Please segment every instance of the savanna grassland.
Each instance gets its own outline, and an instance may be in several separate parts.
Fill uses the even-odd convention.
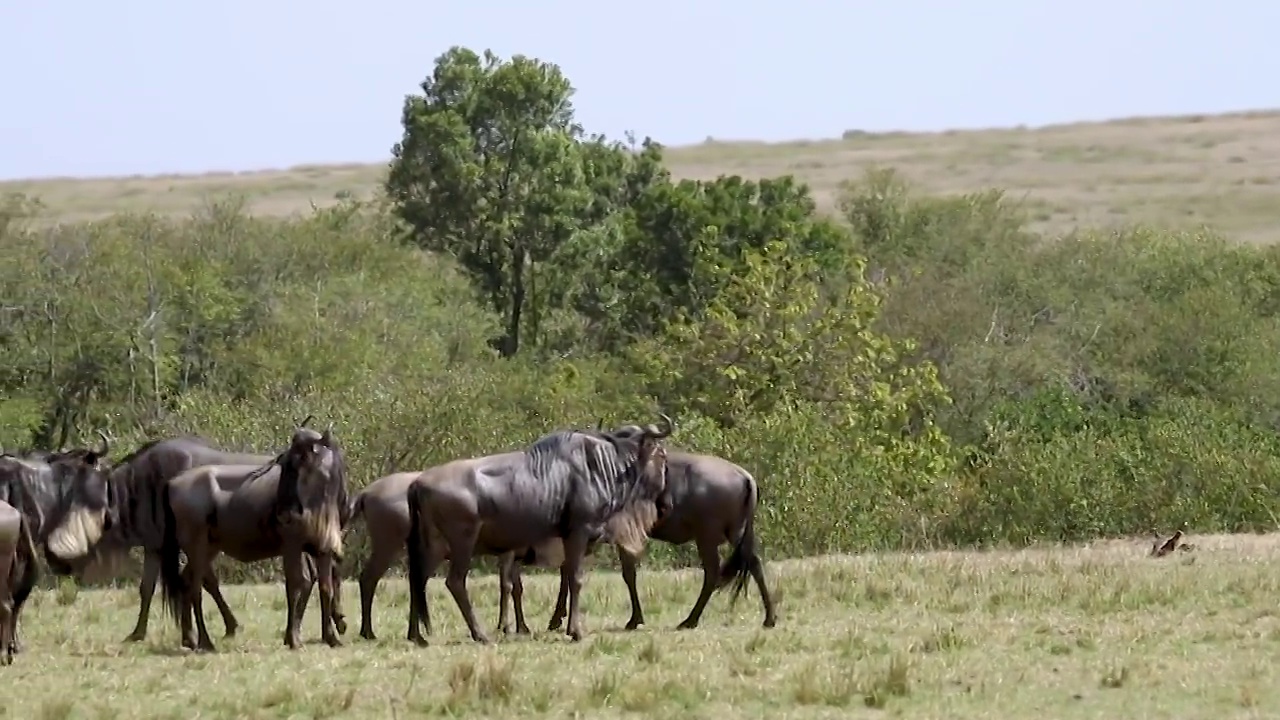
[[[215,656],[185,656],[157,606],[145,644],[122,645],[138,606],[131,566],[93,590],[47,580],[24,618],[28,651],[3,673],[11,690],[0,712],[23,717],[280,716],[404,717],[425,714],[835,717],[887,711],[917,717],[1247,717],[1280,703],[1267,669],[1278,643],[1280,460],[1280,228],[1280,114],[1264,112],[926,135],[846,133],[844,139],[773,145],[711,142],[682,149],[604,139],[575,130],[567,77],[531,57],[501,60],[453,47],[406,101],[391,163],[227,175],[6,183],[0,227],[0,446],[43,448],[86,442],[104,427],[118,459],[151,437],[193,433],[228,448],[275,452],[301,416],[332,423],[349,459],[353,490],[386,473],[525,446],[551,429],[676,419],[671,446],[727,457],[759,481],[757,528],[767,571],[781,598],[781,625],[764,631],[753,589],[733,611],[717,597],[694,632],[673,630],[697,595],[692,550],[651,543],[640,579],[649,627],[624,634],[625,590],[605,552],[587,586],[587,641],[576,645],[545,633],[483,649],[464,639],[453,601],[433,582],[435,645],[408,647],[404,584],[389,578],[375,606],[379,642],[286,652],[278,564],[218,566],[243,627]],[[535,627],[546,624],[555,586],[540,574],[525,594]],[[1187,530],[1196,550],[1151,559],[1148,536]],[[479,570],[473,595],[494,619],[497,587]],[[360,570],[365,529],[351,529],[346,577]],[[347,618],[359,617],[353,584],[346,584]]]
[[[349,631],[348,645],[333,651],[318,642],[314,606],[303,627],[307,647],[292,653],[280,646],[284,591],[276,585],[227,587],[227,599],[241,615],[243,629],[234,639],[218,639],[220,653],[198,656],[176,650],[177,635],[167,617],[141,646],[121,644],[136,608],[136,594],[125,590],[40,593],[29,614],[29,652],[4,671],[7,693],[1,713],[18,718],[339,717],[343,718],[456,717],[840,718],[881,716],[962,718],[1027,717],[1241,718],[1270,716],[1280,699],[1272,668],[1280,643],[1280,619],[1273,601],[1280,589],[1280,543],[1275,536],[1209,536],[1191,538],[1197,549],[1153,560],[1145,543],[1114,541],[1067,549],[842,556],[770,563],[769,573],[782,598],[780,625],[763,631],[758,596],[745,594],[732,611],[726,599],[714,600],[697,631],[675,631],[700,582],[693,571],[642,572],[640,579],[649,625],[631,633],[620,628],[628,613],[625,588],[616,572],[594,572],[585,585],[588,636],[578,645],[544,629],[556,588],[549,574],[528,575],[525,596],[534,635],[499,637],[494,647],[471,642],[440,580],[429,585],[436,626],[428,648],[417,648],[403,638],[408,598],[403,581],[390,580],[382,586],[374,620],[380,639],[369,643]],[[488,577],[473,582],[478,611],[489,628],[496,620],[496,583]]]
[[[712,179],[724,173],[756,178],[792,174],[809,185],[821,209],[834,210],[841,184],[872,166],[891,166],[926,192],[956,193],[998,187],[1026,203],[1034,230],[1058,232],[1074,228],[1147,222],[1169,227],[1207,223],[1245,242],[1270,242],[1276,240],[1274,197],[1280,181],[1280,112],[1260,111],[1231,114],[1129,119],[1028,128],[915,133],[846,132],[842,139],[774,143],[717,141],[669,149],[665,160],[676,178]],[[41,197],[47,205],[46,220],[72,221],[99,218],[119,211],[153,211],[184,216],[212,198],[241,193],[254,214],[284,216],[331,204],[340,192],[367,198],[379,192],[387,166],[348,164],[230,173],[89,179],[62,178],[0,182],[0,193],[20,192]]]

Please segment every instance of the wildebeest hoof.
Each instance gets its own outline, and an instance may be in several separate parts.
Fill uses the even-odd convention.
[[[425,637],[419,635],[407,638],[412,642],[419,647],[425,647],[429,645]]]
[[[632,618],[626,623],[625,628],[627,630],[633,630],[637,629],[645,624],[643,618]]]
[[[134,630],[122,641],[127,643],[138,642],[145,640],[146,635],[145,631]]]
[[[362,628],[359,634],[364,639],[376,642],[377,638],[373,631],[369,628]]]
[[[531,631],[527,624],[521,624],[517,626],[516,633],[523,635],[531,635]]]
[[[548,632],[553,632],[559,630],[562,626],[563,622],[563,618],[555,618],[553,617],[550,621],[547,628]]]
[[[677,626],[677,629],[682,630],[696,629],[699,623],[695,620],[691,620],[687,619]]]
[[[334,624],[338,634],[341,635],[345,635],[347,631],[348,627],[345,617],[339,615],[335,615],[334,620]]]
[[[768,628],[774,628],[777,623],[776,618],[766,618],[763,624],[763,627]]]
[[[330,635],[329,637],[325,638],[325,642],[329,647],[334,648],[342,647],[343,643],[341,639],[336,635]]]
[[[567,634],[573,642],[577,642],[581,640],[583,636],[582,630],[574,629],[567,632]]]
[[[488,635],[481,631],[478,631],[472,634],[473,640],[479,643],[484,644],[492,644],[493,641],[491,639]]]
[[[228,625],[225,630],[224,637],[229,639],[235,637],[238,631],[238,625]]]

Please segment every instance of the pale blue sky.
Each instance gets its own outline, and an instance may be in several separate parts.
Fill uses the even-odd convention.
[[[0,3],[0,66],[6,71],[0,120],[0,178],[263,169],[304,163],[382,161],[398,138],[401,101],[430,72],[433,59],[452,44],[539,57],[560,64],[578,89],[574,106],[587,129],[619,136],[629,128],[673,146],[715,138],[772,140],[837,136],[846,128],[916,130],[1046,123],[1147,114],[1210,112],[1280,106],[1280,4],[1256,0],[1073,0],[903,0],[878,2],[709,0],[630,2],[571,0],[456,2],[413,0],[278,0],[194,2],[151,0],[11,2]]]

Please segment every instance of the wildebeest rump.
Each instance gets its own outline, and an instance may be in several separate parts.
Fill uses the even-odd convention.
[[[408,489],[415,480],[423,482],[438,482],[454,476],[466,467],[491,458],[474,458],[447,463],[422,471],[397,472],[379,478],[368,485],[355,496],[351,505],[350,522],[363,519],[367,529],[370,546],[370,553],[361,570],[359,577],[361,600],[361,638],[376,640],[372,622],[373,601],[379,581],[404,552],[410,524],[407,496]],[[499,628],[504,632],[511,632],[507,613],[508,597],[514,597],[517,632],[530,632],[523,613],[522,596],[523,587],[518,574],[512,575],[510,569],[514,563],[515,553],[505,552],[500,554],[500,607]],[[536,553],[544,564],[558,564],[559,556],[551,547]],[[447,559],[447,547],[437,542],[431,547],[438,555],[435,564]],[[491,554],[481,547],[476,554]],[[411,631],[407,638],[413,641],[416,637]],[[411,614],[410,624],[416,620]],[[430,635],[430,626],[424,629]]]
[[[205,465],[247,465],[262,466],[272,462],[276,456],[234,452],[215,448],[203,439],[194,437],[172,437],[148,441],[114,465],[108,477],[109,507],[116,519],[110,532],[95,532],[108,508],[92,504],[88,498],[71,497],[75,510],[67,515],[70,522],[49,557],[51,569],[57,573],[69,573],[69,562],[92,553],[122,555],[135,547],[142,548],[144,556],[139,588],[139,611],[135,627],[125,640],[140,641],[146,637],[151,605],[160,571],[160,551],[165,530],[161,499],[169,480],[186,470]],[[239,624],[221,593],[216,575],[210,571],[204,577],[204,588],[215,602],[222,617],[227,637],[235,636]],[[339,610],[337,622],[340,631],[345,632],[345,623]],[[314,564],[308,559],[308,575],[314,579]],[[309,595],[312,583],[308,584],[305,594]]]
[[[202,465],[173,477],[161,499],[165,519],[161,558],[161,580],[167,606],[181,627],[184,646],[199,650],[214,649],[203,620],[200,584],[218,553],[245,563],[281,556],[284,565],[287,613],[284,641],[289,648],[301,647],[298,624],[307,581],[304,554],[314,556],[320,588],[322,637],[331,646],[341,645],[333,620],[338,578],[333,565],[342,552],[342,522],[346,514],[346,464],[337,441],[329,429],[322,434],[304,426],[296,428],[288,449],[269,466]],[[179,550],[187,553],[189,571],[185,579],[179,571]],[[198,637],[193,637],[190,620],[193,613]]]
[[[99,453],[88,450],[46,453],[37,455],[49,460],[34,459],[35,452],[26,457],[7,455],[0,456],[0,499],[22,512],[36,547],[44,545],[48,555],[48,543],[69,513],[73,512],[73,499],[83,497],[88,502],[102,505],[108,502]],[[18,650],[17,629],[19,612],[14,612],[15,633],[10,642],[14,650]],[[104,513],[101,526],[109,527],[113,518],[109,513]]]
[[[22,510],[0,499],[0,665],[10,665],[16,648],[17,617],[34,587],[38,577],[37,559],[29,521]]]
[[[696,628],[711,594],[732,584],[734,588],[731,603],[735,602],[750,576],[760,592],[764,611],[763,627],[772,628],[777,624],[776,609],[764,577],[763,564],[758,554],[754,517],[758,500],[758,486],[753,476],[740,466],[717,456],[685,452],[668,449],[666,494],[669,508],[648,533],[650,538],[675,545],[695,542],[703,570],[703,584],[695,604],[679,628]],[[637,555],[618,544],[617,549],[622,575],[628,589],[632,612],[625,628],[634,629],[645,623],[637,588]],[[562,583],[548,630],[557,630],[565,617],[566,589]],[[723,543],[731,544],[733,550],[721,566],[718,548]],[[518,566],[512,569],[518,578]]]
[[[561,431],[545,435],[525,450],[462,463],[440,482],[414,482],[407,493],[411,524],[407,547],[410,582],[410,616],[430,623],[425,581],[433,574],[438,555],[431,552],[431,544],[442,542],[448,547],[450,567],[446,583],[475,641],[489,642],[476,621],[465,583],[473,557],[480,548],[493,552],[509,552],[541,546],[552,540],[562,540],[561,578],[568,584],[568,634],[576,640],[582,638],[579,603],[582,580],[581,565],[588,543],[605,535],[605,524],[619,514],[629,521],[611,523],[609,540],[633,548],[643,545],[644,535],[657,517],[656,501],[665,488],[665,453],[660,442],[674,430],[666,416],[666,429],[629,427],[607,432]],[[422,643],[416,620],[410,620],[409,635]]]

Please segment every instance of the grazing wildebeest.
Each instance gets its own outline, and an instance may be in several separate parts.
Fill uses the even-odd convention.
[[[287,607],[284,643],[293,650],[301,646],[299,623],[304,591],[309,584],[304,555],[313,556],[320,588],[322,638],[332,647],[340,645],[333,614],[338,578],[333,566],[342,553],[342,523],[347,505],[345,460],[330,427],[323,434],[302,426],[295,429],[288,449],[267,466],[209,465],[188,469],[171,480],[160,500],[165,517],[160,572],[166,605],[182,629],[183,647],[212,651],[214,647],[203,621],[201,584],[219,553],[246,563],[280,556],[283,561]],[[188,557],[188,573],[179,572],[179,551]],[[199,638],[192,635],[192,614]]]
[[[260,467],[272,462],[275,456],[233,452],[214,448],[203,439],[192,437],[172,437],[148,441],[124,458],[112,468],[108,478],[112,498],[111,509],[116,519],[111,532],[103,534],[99,529],[106,508],[72,497],[75,511],[66,515],[73,522],[47,555],[51,570],[59,574],[70,573],[69,563],[89,555],[122,555],[135,547],[142,548],[144,555],[139,591],[140,602],[137,622],[125,641],[141,641],[146,637],[151,605],[160,571],[160,553],[165,529],[161,501],[169,480],[186,470],[205,465],[249,465]],[[210,571],[204,577],[204,588],[215,602],[224,623],[226,637],[235,636],[239,624],[221,593],[216,575]],[[311,578],[303,597],[308,597],[314,584],[314,563],[308,558],[307,575]],[[339,608],[336,622],[341,633],[345,633],[346,624]]]
[[[629,426],[609,432],[561,431],[545,435],[523,451],[448,463],[446,476],[434,482],[413,482],[408,491],[410,530],[406,543],[410,578],[410,638],[423,644],[416,617],[430,626],[425,584],[445,554],[431,551],[433,543],[446,545],[450,566],[446,583],[475,641],[486,643],[490,641],[477,624],[466,585],[472,558],[480,550],[495,554],[542,547],[554,542],[563,555],[557,559],[562,581],[568,585],[568,635],[577,641],[582,635],[579,604],[583,561],[589,542],[603,538],[638,550],[657,516],[657,503],[665,488],[666,460],[661,441],[674,431],[670,419],[663,416],[667,428]]]
[[[58,543],[61,535],[58,531],[77,501],[103,506],[108,502],[104,473],[98,452],[90,450],[74,450],[65,452],[43,453],[31,452],[22,457],[7,455],[0,456],[0,499],[21,512],[36,546],[45,545],[47,555],[49,542]],[[14,632],[9,642],[9,651],[20,652],[17,628],[21,608],[17,607],[12,616]],[[104,513],[100,527],[110,527],[113,517]],[[104,436],[104,453],[107,448]]]
[[[29,521],[22,511],[5,501],[0,499],[0,665],[10,665],[16,649],[17,617],[30,594],[38,578],[37,559]]]
[[[361,638],[376,640],[372,624],[372,605],[378,584],[392,565],[404,552],[410,524],[407,496],[408,489],[414,481],[435,482],[451,477],[471,460],[461,460],[434,467],[426,471],[397,472],[379,478],[362,489],[352,500],[350,518],[352,522],[363,518],[367,529],[370,546],[370,553],[361,570],[359,580],[361,599]],[[517,632],[530,633],[524,617],[520,575],[509,572],[515,561],[515,552],[506,552],[499,555],[500,591],[499,629],[505,633],[511,632],[507,612],[509,596],[514,599]],[[554,545],[535,551],[535,562],[559,564]],[[437,545],[434,549],[443,554],[441,560],[447,559],[447,548]],[[477,554],[490,554],[482,550]]]
[[[758,486],[753,476],[740,466],[717,456],[692,453],[670,449],[667,455],[666,509],[647,535],[675,546],[695,541],[703,570],[703,582],[699,596],[685,620],[678,625],[681,630],[695,628],[712,594],[732,583],[734,587],[731,604],[736,601],[750,576],[760,591],[764,610],[764,628],[776,626],[776,611],[764,577],[763,564],[758,555],[754,524],[754,516],[758,500]],[[622,575],[628,589],[632,612],[625,628],[634,630],[645,623],[638,595],[636,570],[638,555],[619,544],[617,550]],[[562,583],[549,627],[553,631],[559,628],[565,616],[566,589]],[[731,554],[721,566],[718,546],[724,543],[732,545]],[[512,569],[518,579],[520,571],[517,565]]]

